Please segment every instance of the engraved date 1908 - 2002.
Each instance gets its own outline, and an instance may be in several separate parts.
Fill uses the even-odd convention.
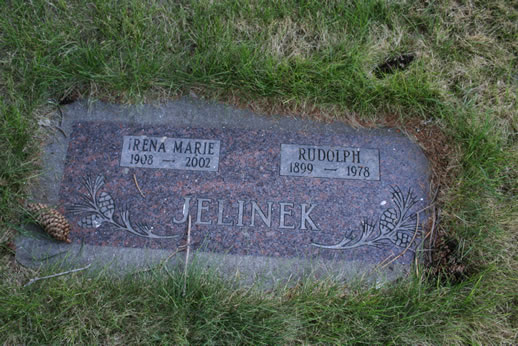
[[[120,165],[127,167],[150,168],[214,171],[218,170],[219,162],[220,140],[193,139],[139,136],[124,136]]]

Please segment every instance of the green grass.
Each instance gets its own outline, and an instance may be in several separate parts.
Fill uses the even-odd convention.
[[[43,1],[21,2],[8,0],[0,3],[0,259],[0,343],[254,343],[276,344],[293,343],[488,343],[517,342],[518,328],[518,233],[518,91],[518,8],[509,1],[311,1],[182,1]],[[56,114],[51,102],[78,97],[128,103],[167,100],[193,91],[201,97],[247,105],[265,112],[280,110],[287,113],[323,115],[327,117],[379,121],[394,115],[403,122],[417,119],[440,127],[450,140],[446,176],[440,193],[441,229],[456,246],[453,256],[468,268],[461,281],[425,277],[422,270],[407,280],[376,290],[328,283],[306,282],[293,288],[280,287],[270,292],[236,289],[206,273],[193,272],[188,278],[186,296],[182,295],[183,278],[158,271],[149,277],[112,279],[75,274],[22,287],[28,279],[39,274],[14,264],[11,246],[21,211],[19,203],[37,172],[38,149],[47,130],[40,125]],[[416,52],[416,60],[406,69],[378,79],[372,72],[386,57],[408,52]]]
[[[478,341],[480,337],[464,326],[459,325],[459,317],[477,327],[479,316],[488,309],[488,304],[480,305],[478,300],[490,298],[476,287],[481,283],[470,281],[451,287],[424,287],[422,282],[411,282],[384,289],[368,291],[341,287],[329,282],[306,282],[294,288],[279,288],[272,292],[260,293],[244,289],[233,289],[210,274],[197,272],[190,273],[185,297],[183,293],[183,276],[159,271],[143,278],[129,277],[123,280],[108,280],[101,275],[87,280],[79,277],[40,282],[27,288],[2,288],[2,302],[5,307],[0,313],[0,318],[8,322],[9,332],[5,339],[8,343],[28,342],[121,343],[128,341],[137,343],[158,342],[181,343],[255,343],[274,344],[294,342],[318,343],[397,343]],[[497,328],[503,316],[497,315],[484,320],[488,327]],[[452,301],[451,295],[464,298]]]

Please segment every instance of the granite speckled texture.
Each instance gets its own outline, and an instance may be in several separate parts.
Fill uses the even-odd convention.
[[[412,238],[415,230],[422,230],[429,220],[427,213],[414,214],[429,204],[429,169],[427,160],[418,146],[405,136],[391,129],[355,130],[341,123],[323,124],[286,117],[266,117],[220,105],[185,99],[158,106],[123,107],[114,105],[77,103],[67,107],[65,114],[65,129],[70,137],[48,145],[45,173],[34,193],[43,196],[38,200],[56,205],[71,221],[74,257],[80,249],[92,252],[82,256],[82,262],[93,260],[101,249],[113,249],[113,253],[125,253],[134,260],[121,260],[137,266],[150,262],[142,258],[161,258],[186,242],[186,223],[176,223],[171,220],[182,220],[184,197],[190,197],[189,212],[192,216],[192,248],[209,262],[226,263],[225,271],[276,272],[276,281],[291,274],[301,274],[297,268],[310,266],[310,271],[320,268],[344,279],[364,274],[386,259],[397,255],[414,239],[414,244],[387,269],[392,280],[408,271],[415,255],[414,249],[419,237]],[[280,144],[295,144],[379,149],[380,180],[360,180],[280,176]],[[213,139],[220,141],[219,169],[214,172],[151,168],[120,167],[123,135],[178,138]],[[66,245],[52,243],[45,249],[41,239],[23,238],[18,241],[21,251],[17,259],[30,266],[38,263],[29,260],[32,251],[51,255],[65,249]],[[86,210],[81,213],[74,207],[88,196],[84,182],[87,177],[93,185],[97,176],[102,178],[95,197],[111,210],[94,216]],[[267,203],[271,202],[271,226],[266,225],[256,211],[255,225],[251,226],[252,200],[267,215]],[[410,190],[416,201],[407,211],[402,204],[409,195]],[[143,236],[136,235],[123,228],[124,221],[134,229],[145,229]],[[304,207],[307,213],[312,206],[309,216],[317,229],[307,222],[301,223]],[[200,199],[204,199],[201,220],[212,224],[201,224],[197,217]],[[285,217],[285,229],[280,225],[281,203],[284,203]],[[150,239],[145,232],[173,238]],[[239,200],[243,205],[243,218],[239,222]],[[370,235],[358,243],[363,246],[353,246],[363,235]],[[341,249],[324,247],[343,244]],[[137,190],[136,180],[144,196]]]

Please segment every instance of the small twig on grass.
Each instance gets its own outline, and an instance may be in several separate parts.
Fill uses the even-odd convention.
[[[165,265],[171,258],[179,252],[183,250],[186,246],[184,245],[182,246],[180,246],[174,251],[162,262],[161,266]]]
[[[417,211],[416,214],[422,213],[423,212],[432,207],[435,207],[436,202],[434,202],[432,203],[426,207],[423,208]]]
[[[188,269],[188,264],[190,252],[191,234],[191,215],[189,215],[188,218],[187,238],[186,247],[186,252],[184,268],[184,279],[183,292],[183,296],[185,296],[186,292],[187,273]]]
[[[416,276],[420,275],[419,274],[418,261],[418,257],[416,256],[414,256],[414,263],[415,261],[414,265],[416,272]]]
[[[420,213],[432,207],[435,207],[436,204],[439,191],[439,187],[437,187],[436,191],[435,189],[434,197],[432,199],[431,203],[427,206],[417,211],[416,214]]]
[[[179,252],[183,250],[187,246],[183,245],[177,248],[170,254],[164,259],[156,266],[151,267],[146,269],[140,270],[132,274],[134,275],[139,274],[151,271],[156,268],[160,268],[160,269],[164,268],[164,267],[169,260]]]
[[[60,117],[60,120],[59,125],[55,125],[47,126],[48,127],[52,127],[58,130],[62,133],[65,138],[69,138],[68,137],[66,133],[63,129],[62,126],[63,126],[64,118],[63,113],[59,104],[59,103],[53,100],[49,100],[48,103],[54,105],[57,109],[59,113]]]
[[[145,198],[145,196],[142,191],[139,185],[135,174],[133,174],[133,179],[137,189],[142,197]]]
[[[66,251],[62,251],[51,255],[46,255],[42,257],[36,258],[34,260],[39,262],[46,261],[52,258],[65,254],[69,252],[67,249]]]
[[[61,107],[59,104],[59,103],[56,104],[57,108],[60,115],[60,122],[59,127],[61,128],[63,127],[64,117]]]
[[[53,127],[55,128],[61,132],[65,138],[69,138],[68,137],[66,133],[63,129],[62,127],[56,125],[56,126]]]
[[[436,215],[437,211],[435,207],[434,208],[432,214],[432,224],[429,234],[430,237],[428,241],[429,243],[429,261],[431,264],[432,258],[432,253],[433,247],[434,233],[436,222]]]
[[[441,217],[441,210],[439,209],[437,209],[435,214],[436,216],[434,231],[440,223]],[[432,241],[431,245],[431,249],[434,249],[438,234],[434,237],[431,237],[430,240]]]
[[[64,130],[59,126],[55,125],[52,125],[40,124],[40,126],[47,127],[47,128],[56,129],[60,131],[65,138],[67,138],[68,137]]]
[[[41,277],[37,277],[32,279],[27,283],[23,286],[26,287],[34,283],[35,282],[42,280],[56,277],[65,275],[76,272],[81,271],[87,269],[91,266],[91,263],[84,267],[71,270],[55,274],[47,276]]]

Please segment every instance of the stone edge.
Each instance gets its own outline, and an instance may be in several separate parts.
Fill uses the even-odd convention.
[[[344,267],[343,262],[319,259],[308,260],[301,258],[277,258],[261,256],[241,256],[229,254],[219,254],[200,251],[191,252],[189,266],[199,270],[219,273],[223,278],[238,282],[240,285],[270,288],[295,282],[309,278],[325,279],[337,282],[349,282],[356,281],[378,286],[396,279],[408,273],[408,267],[396,264],[384,269],[377,268],[378,264],[350,261]],[[94,272],[107,270],[111,274],[120,275],[136,273],[154,268],[159,269],[162,265],[174,270],[183,271],[185,260],[185,251],[176,253],[170,250],[157,250],[98,246],[83,244],[64,245],[41,236],[36,226],[30,225],[26,236],[18,238],[16,260],[21,263],[34,268],[52,268],[54,272],[74,268],[80,268],[90,264],[90,270]]]

